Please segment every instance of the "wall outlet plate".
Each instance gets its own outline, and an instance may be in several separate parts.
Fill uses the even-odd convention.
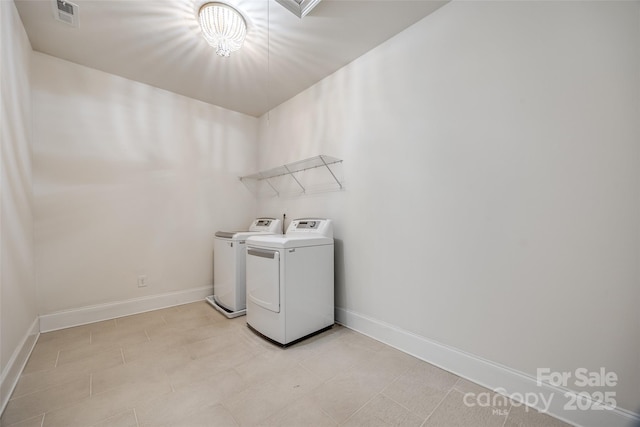
[[[147,285],[147,276],[145,275],[139,275],[138,278],[138,287],[146,287]]]

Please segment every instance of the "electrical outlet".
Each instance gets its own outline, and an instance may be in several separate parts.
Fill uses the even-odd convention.
[[[139,275],[138,278],[138,287],[146,287],[147,285],[147,276],[145,275]]]

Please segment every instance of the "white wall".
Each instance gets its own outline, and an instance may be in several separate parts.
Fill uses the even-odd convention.
[[[34,263],[31,164],[29,146],[31,135],[31,110],[29,76],[31,47],[13,2],[0,1],[0,73],[1,77],[0,144],[0,373],[0,413],[4,407],[37,335],[37,329],[33,327],[37,317]]]
[[[32,57],[34,133],[33,151],[36,247],[36,273],[40,314],[45,315],[65,310],[183,291],[212,285],[213,234],[216,230],[245,228],[254,217],[256,205],[255,197],[238,181],[238,176],[255,170],[257,159],[257,119],[35,52]],[[148,275],[148,288],[137,288],[137,275]]]
[[[342,308],[534,376],[537,368],[565,371],[603,368],[618,373],[617,400],[620,407],[635,411],[640,401],[640,270],[640,113],[640,7],[638,2],[453,2],[261,118],[259,159],[261,170],[321,153],[343,158],[346,191],[296,198],[263,199],[259,211],[276,217],[327,216],[336,220],[336,305]]]

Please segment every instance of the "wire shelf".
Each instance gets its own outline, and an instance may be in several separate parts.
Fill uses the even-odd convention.
[[[252,174],[240,177],[240,180],[246,183],[249,181],[265,181],[277,196],[280,192],[273,183],[273,179],[284,176],[289,175],[301,189],[303,193],[306,193],[307,189],[294,174],[312,169],[321,168],[325,168],[329,173],[340,189],[343,189],[343,184],[338,178],[330,166],[342,163],[343,160],[334,157],[323,155],[319,155],[310,158],[290,163],[270,169]]]

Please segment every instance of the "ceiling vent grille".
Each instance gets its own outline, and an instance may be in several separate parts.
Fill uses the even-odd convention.
[[[64,0],[54,0],[54,15],[55,19],[66,24],[74,27],[78,27],[78,5]]]

